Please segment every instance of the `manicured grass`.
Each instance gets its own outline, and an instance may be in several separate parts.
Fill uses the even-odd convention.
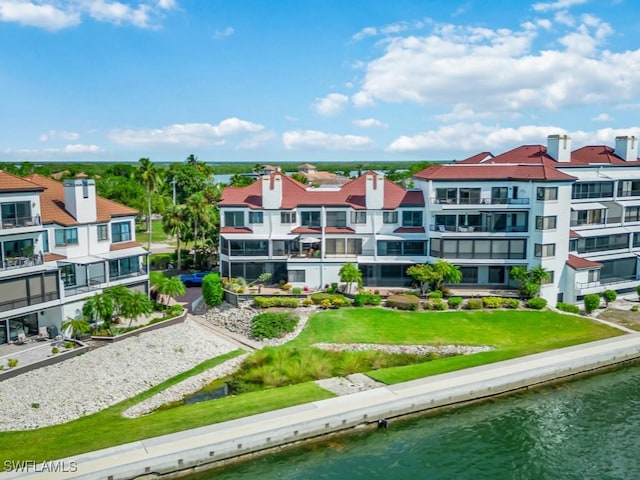
[[[168,240],[169,236],[163,231],[162,220],[153,220],[152,223],[151,242],[156,243],[167,243],[173,245],[177,244],[175,240],[176,239]],[[143,244],[146,244],[148,240],[148,235],[146,229],[146,222],[143,222],[136,225],[136,241],[137,241]]]
[[[367,372],[371,377],[386,383],[395,383],[539,352],[620,335],[621,331],[578,316],[564,315],[549,311],[526,311],[522,310],[426,312],[405,312],[374,308],[362,309],[347,309],[322,312],[313,316],[300,336],[288,345],[301,347],[320,342],[337,343],[427,344],[438,345],[454,344],[463,345],[486,345],[496,347],[494,351],[472,355],[444,358],[424,363]]]
[[[256,392],[159,411],[136,419],[126,419],[121,416],[122,411],[144,399],[190,376],[194,375],[241,353],[236,351],[208,361],[137,396],[100,412],[68,423],[30,431],[0,432],[0,442],[3,460],[33,460],[40,461],[56,459],[152,437],[212,424],[331,397],[331,393],[311,383]]]

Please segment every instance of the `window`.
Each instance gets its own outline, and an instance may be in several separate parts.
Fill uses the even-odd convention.
[[[121,222],[112,224],[112,242],[117,243],[127,241],[132,241],[130,222]]]
[[[402,241],[378,241],[378,255],[383,256],[391,256],[402,255]]]
[[[82,180],[82,186],[83,198],[89,198],[89,185],[88,180]]]
[[[304,283],[306,281],[305,278],[305,270],[288,270],[288,282]]]
[[[535,253],[534,253],[536,257],[550,257],[555,256],[555,252],[556,244],[535,244]]]
[[[398,222],[398,212],[396,211],[388,211],[390,212],[385,211],[384,213],[383,211],[383,223],[386,224],[397,224]]]
[[[427,254],[427,241],[378,241],[377,243],[379,256],[422,256]]]
[[[600,280],[600,269],[590,269],[592,270],[588,270],[588,283],[597,282]]]
[[[576,183],[572,185],[572,199],[600,198],[613,197],[613,182],[590,182],[588,183]]]
[[[97,225],[97,237],[98,241],[103,241],[108,240],[108,225],[106,224],[101,224]]]
[[[570,239],[569,242],[569,252],[577,252],[577,239]]]
[[[621,249],[625,249],[629,247],[629,234],[616,234],[614,235],[606,235],[593,237],[581,238],[577,239],[577,253],[588,253],[598,251]]]
[[[409,227],[418,227],[423,226],[422,213],[421,211],[404,211],[402,219],[402,226]]]
[[[552,284],[554,283],[555,273],[554,271],[548,271],[547,273],[549,274],[548,278],[542,281],[542,284]]]
[[[346,220],[347,216],[345,211],[328,211],[326,214],[326,226],[331,227],[346,227],[347,222]],[[320,225],[318,220],[317,226]]]
[[[245,227],[244,212],[242,211],[226,211],[225,214],[225,226],[230,227]]]
[[[537,187],[536,196],[537,201],[554,201],[558,199],[558,187]]]
[[[501,266],[489,266],[488,273],[488,282],[495,284],[504,284],[505,280],[505,267]]]
[[[640,207],[636,206],[634,207],[626,207],[625,210],[625,222],[635,222],[640,221]]]
[[[473,283],[477,283],[478,279],[478,267],[459,267],[462,274],[461,283],[466,284]]]
[[[31,213],[30,202],[26,201],[27,202],[18,202],[2,203],[0,209],[0,215],[1,215],[3,224],[7,224],[11,226],[20,226],[26,221],[31,221]]]
[[[320,218],[320,211],[304,211],[299,213],[301,218],[300,222],[302,226],[315,227],[321,227]],[[346,217],[345,222],[346,224]]]
[[[436,199],[437,203],[452,204],[458,204],[457,195],[458,191],[457,188],[436,188]]]
[[[593,209],[589,210],[580,210],[571,212],[571,218],[570,225],[573,226],[586,225],[599,224],[604,223],[604,214],[603,216],[604,209]]]
[[[110,279],[113,279],[121,277],[125,277],[139,274],[141,268],[140,264],[139,257],[128,257],[130,258],[125,258],[109,261],[109,273]]]
[[[507,204],[508,200],[508,187],[492,187],[491,200],[491,204]]]
[[[281,224],[295,224],[296,222],[296,212],[294,211],[290,211],[288,212],[282,212],[280,213],[281,219]]]
[[[430,256],[445,258],[486,259],[522,259],[526,258],[526,239],[509,239],[499,240],[479,239],[475,240],[457,239],[448,239],[444,240],[436,239],[432,239]]]
[[[536,216],[536,229],[543,230],[556,229],[557,223],[557,216]]]
[[[364,211],[354,211],[352,212],[351,213],[351,223],[354,224],[366,224],[367,220],[366,216],[368,212]]]
[[[73,245],[78,244],[77,228],[69,228],[65,229],[55,229],[55,246],[62,246]]]
[[[259,211],[254,211],[256,212],[249,212],[249,224],[262,224],[263,222],[263,212]]]
[[[632,196],[640,196],[640,180],[627,180],[623,181],[619,181],[618,186],[617,194],[619,197]]]
[[[48,232],[49,231],[45,230],[42,235],[42,252],[44,253],[48,253],[49,251],[49,245]]]
[[[481,192],[481,188],[459,188],[459,204],[480,204]]]

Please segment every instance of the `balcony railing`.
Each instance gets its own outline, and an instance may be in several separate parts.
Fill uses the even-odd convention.
[[[599,225],[618,224],[622,223],[622,217],[617,216],[613,217],[613,216],[604,220],[596,221],[590,221],[584,220],[586,221],[573,220],[569,223],[571,227],[582,226]]]
[[[8,257],[3,260],[0,264],[0,269],[4,270],[9,269],[13,269],[29,267],[43,264],[43,258],[39,255],[32,256]]]
[[[605,286],[633,281],[639,280],[636,275],[629,275],[631,276],[617,277],[613,277],[605,279],[599,281],[585,282],[576,282],[576,288],[582,289]]]
[[[529,198],[518,198],[486,197],[461,198],[432,198],[430,203],[450,205],[527,205],[531,202]]]
[[[429,227],[430,231],[448,233],[448,232],[465,233],[475,233],[479,232],[494,233],[511,233],[515,232],[520,233],[527,232],[528,230],[527,226],[512,226],[494,229],[488,229],[481,226],[459,226],[437,225],[430,225]]]
[[[0,220],[0,228],[4,230],[5,229],[9,229],[27,227],[37,226],[41,225],[40,216],[35,216],[33,217],[5,218]]]
[[[635,197],[640,196],[640,190],[622,190],[624,191],[620,191],[617,196],[620,197]]]
[[[31,296],[8,300],[9,301],[0,302],[0,312],[3,312],[15,309],[29,306],[47,302],[59,299],[59,296],[57,292],[45,292],[44,294]]]

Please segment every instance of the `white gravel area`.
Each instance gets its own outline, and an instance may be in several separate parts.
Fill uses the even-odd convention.
[[[323,350],[336,351],[357,351],[376,350],[391,354],[405,354],[428,355],[432,353],[445,356],[458,355],[467,355],[494,350],[494,347],[486,346],[448,345],[395,345],[373,344],[358,343],[348,344],[324,343],[316,343],[313,346]]]
[[[85,354],[54,365],[48,366],[0,382],[0,431],[33,429],[67,422],[99,411],[142,392],[213,357],[235,350],[235,346],[192,321],[187,320],[183,323],[150,332],[93,350]]]

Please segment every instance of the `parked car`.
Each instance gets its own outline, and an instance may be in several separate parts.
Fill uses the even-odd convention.
[[[194,272],[190,274],[186,274],[180,275],[180,279],[184,284],[187,287],[197,286],[201,286],[204,277],[213,272],[207,271],[201,272]]]

